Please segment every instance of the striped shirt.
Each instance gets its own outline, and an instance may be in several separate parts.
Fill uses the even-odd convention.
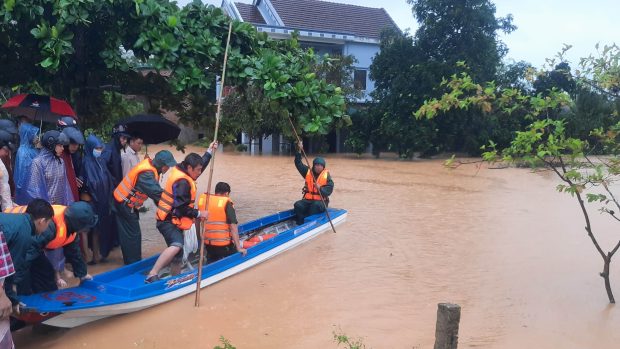
[[[3,279],[15,273],[15,271],[11,256],[2,231],[0,231],[0,279]]]

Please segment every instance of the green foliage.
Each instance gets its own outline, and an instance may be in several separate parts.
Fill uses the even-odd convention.
[[[377,102],[369,108],[377,128],[369,140],[379,149],[397,151],[401,157],[411,157],[416,151],[426,155],[443,151],[468,151],[474,153],[492,137],[500,135],[506,139],[506,129],[513,131],[520,122],[502,122],[499,117],[492,123],[475,111],[468,111],[463,108],[445,110],[441,117],[415,118],[410,117],[428,98],[442,96],[443,90],[437,88],[443,78],[467,70],[472,77],[484,81],[492,81],[497,75],[497,68],[506,51],[505,46],[496,38],[499,31],[508,33],[514,29],[510,15],[506,18],[495,18],[495,5],[486,0],[459,2],[447,0],[409,0],[420,26],[414,36],[404,33],[388,31],[381,36],[381,50],[371,65],[371,75],[375,82],[376,89],[373,96]]]
[[[586,98],[607,113],[613,106],[617,106],[620,98],[620,47],[607,45],[598,59],[590,58],[581,61],[581,67],[587,74],[578,71],[571,73],[568,65],[556,66],[555,73],[540,73],[544,80],[538,84],[538,94],[526,95],[520,90],[513,88],[496,89],[493,83],[478,84],[467,74],[455,75],[448,81],[444,81],[442,85],[448,87],[448,91],[439,98],[430,99],[415,113],[418,118],[434,118],[452,109],[480,108],[486,113],[497,111],[508,114],[518,111],[522,112],[525,120],[532,122],[523,130],[516,132],[510,144],[504,147],[492,142],[482,148],[484,161],[526,162],[533,167],[544,167],[553,171],[562,182],[555,188],[560,192],[567,193],[575,198],[580,206],[586,224],[585,229],[604,262],[604,270],[600,275],[605,279],[605,286],[610,303],[615,303],[609,280],[609,267],[612,257],[620,247],[620,240],[608,251],[604,251],[594,234],[589,217],[587,202],[598,204],[600,212],[605,213],[617,223],[620,219],[614,215],[620,208],[620,202],[616,199],[612,185],[620,179],[620,143],[618,138],[620,127],[617,108],[611,115],[599,117],[605,125],[594,128],[582,125],[589,121],[571,116],[570,110],[581,110],[576,104],[585,104],[581,99]],[[591,155],[597,147],[608,156],[595,158]],[[567,117],[573,128],[573,135],[569,134],[568,123],[561,117]],[[576,94],[569,91],[573,86],[578,89]],[[586,129],[592,130],[587,134],[583,134]],[[564,50],[557,57],[562,58]],[[544,90],[539,89],[544,85]]]
[[[363,339],[352,339],[348,336],[342,333],[338,333],[334,332],[333,335],[334,340],[338,345],[339,348],[341,344],[347,349],[365,349],[366,347],[362,340]]]
[[[222,336],[220,336],[220,342],[224,345],[222,346],[215,346],[214,349],[236,349],[236,347],[231,344],[229,340]]]
[[[230,19],[218,8],[207,6],[196,0],[182,8],[167,0],[122,0],[118,1],[72,0],[24,0],[5,4],[0,9],[0,75],[3,87],[26,86],[36,81],[45,92],[71,101],[79,116],[98,125],[105,123],[105,92],[110,91],[127,95],[145,95],[145,111],[158,112],[162,109],[179,111],[182,120],[213,129],[214,122],[214,108],[216,77],[221,75],[226,41]],[[295,39],[276,42],[257,32],[250,23],[233,22],[227,80],[240,94],[252,87],[258,87],[268,102],[277,102],[275,117],[281,119],[292,114],[298,127],[310,134],[321,134],[338,125],[346,125],[345,104],[341,89],[316,77],[312,70],[317,61],[312,51],[301,50]],[[254,127],[262,121],[250,114],[249,127]]]

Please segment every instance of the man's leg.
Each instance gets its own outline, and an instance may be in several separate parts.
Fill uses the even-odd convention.
[[[308,207],[307,200],[300,200],[294,203],[294,207],[295,217],[297,225],[300,225],[304,223],[304,219],[307,215],[306,211],[307,211]]]
[[[142,245],[141,231],[139,223],[139,214],[130,209],[124,204],[115,203],[116,209],[116,221],[124,264],[127,265],[141,260],[141,243]]]
[[[320,213],[325,211],[325,207],[322,202],[323,201],[313,201],[308,205],[307,214],[308,212],[307,216],[309,216]]]
[[[173,260],[178,259],[178,256],[182,257],[182,251],[184,242],[183,233],[180,229],[170,222],[166,221],[167,222],[157,222],[157,228],[164,238],[168,246],[160,255],[151,271],[149,273],[146,281],[148,282],[161,271],[161,269],[170,264]],[[174,272],[179,272],[181,267],[176,265],[181,260],[175,261],[175,265],[171,267],[171,274],[175,276]]]
[[[48,259],[44,254],[40,254],[30,265],[31,283],[31,289],[33,293],[54,291],[58,289],[55,276],[56,276],[56,272]]]

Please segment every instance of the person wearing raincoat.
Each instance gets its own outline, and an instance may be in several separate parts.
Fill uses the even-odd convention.
[[[92,233],[92,244],[93,256],[90,265],[106,259],[113,247],[110,232],[115,226],[111,210],[111,198],[114,187],[111,175],[102,156],[104,149],[104,144],[99,138],[92,134],[87,137],[84,152],[82,171],[84,189],[89,193],[92,198],[91,204],[95,212],[98,216],[99,220]]]
[[[81,132],[77,127],[76,121],[71,117],[66,116],[60,118],[58,121],[59,130],[69,138],[69,145],[64,147],[65,148],[62,155],[66,170],[70,187],[75,202],[80,200],[79,191],[82,185],[82,181],[79,177],[82,163],[81,155],[79,153],[79,147],[84,144],[84,138]]]
[[[37,136],[39,132],[39,128],[27,122],[23,122],[19,127],[19,132],[20,144],[16,154],[14,170],[15,194],[15,202],[20,205],[26,205],[29,201],[26,191],[32,162],[39,152],[39,150],[35,147],[38,142]]]
[[[56,130],[52,130],[44,133],[41,139],[42,150],[32,161],[30,172],[26,186],[26,193],[25,197],[27,204],[34,199],[42,199],[53,205],[62,205],[67,206],[74,202],[67,177],[65,166],[61,156],[65,145],[69,145],[69,140],[66,135]],[[56,278],[59,288],[65,287],[66,283],[62,277],[64,271],[65,259],[62,249],[56,249],[54,250],[46,250],[45,254],[50,261],[56,272]]]

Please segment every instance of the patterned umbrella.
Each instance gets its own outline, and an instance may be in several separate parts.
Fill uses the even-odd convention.
[[[62,116],[69,116],[77,120],[77,116],[71,106],[65,101],[48,96],[33,94],[20,94],[11,98],[3,105],[0,108],[10,113],[15,116],[19,116],[24,115],[33,120],[39,120],[56,123],[58,118]]]

